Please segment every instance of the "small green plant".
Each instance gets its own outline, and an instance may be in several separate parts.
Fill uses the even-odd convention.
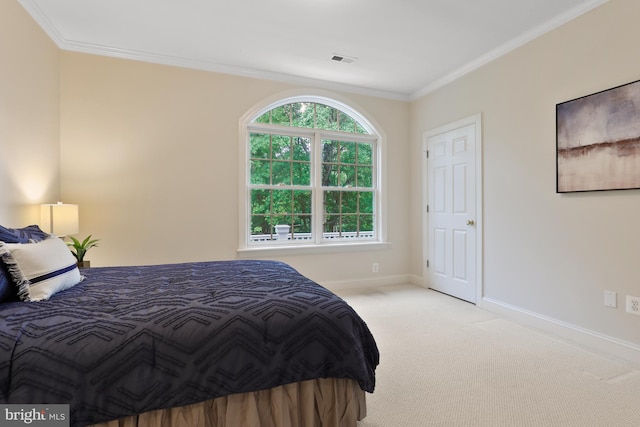
[[[94,247],[98,247],[97,243],[99,242],[99,239],[91,239],[92,235],[90,235],[81,241],[71,236],[68,237],[73,241],[67,243],[73,255],[74,255],[78,262],[83,262],[85,254],[90,248]]]

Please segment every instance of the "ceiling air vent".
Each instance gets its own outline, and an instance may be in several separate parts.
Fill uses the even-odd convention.
[[[331,59],[331,60],[339,62],[347,63],[349,64],[354,62],[358,59],[354,57],[350,57],[343,55],[334,54]]]

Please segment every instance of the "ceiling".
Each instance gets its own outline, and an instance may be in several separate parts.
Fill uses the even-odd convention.
[[[602,0],[176,0],[17,0],[62,50],[97,54],[254,77],[397,99],[415,99],[447,83],[607,1]],[[338,62],[331,59],[335,55],[355,60]]]

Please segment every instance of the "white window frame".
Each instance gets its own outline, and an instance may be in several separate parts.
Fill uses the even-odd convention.
[[[385,173],[386,145],[384,135],[360,107],[354,108],[334,95],[312,95],[307,90],[305,95],[299,95],[275,97],[255,106],[242,117],[239,124],[240,145],[239,156],[239,247],[238,251],[241,256],[249,256],[257,252],[267,252],[271,254],[296,254],[310,252],[328,252],[362,250],[387,249],[389,245],[386,232]],[[254,131],[260,132],[267,129],[278,135],[304,136],[312,138],[313,149],[311,154],[312,174],[311,186],[313,203],[313,221],[314,239],[306,241],[276,241],[262,242],[258,244],[250,242],[249,222],[251,205],[250,182],[250,134]],[[321,159],[321,140],[326,137],[355,142],[375,142],[375,152],[373,178],[375,182],[375,195],[375,237],[352,239],[322,239],[323,215],[317,215],[324,210],[322,197],[316,193],[321,189],[315,185],[320,182],[321,172],[318,159]],[[278,125],[255,123],[256,119],[265,113],[280,106],[299,102],[313,102],[327,105],[342,111],[353,117],[369,134],[350,133],[319,129],[293,127]]]

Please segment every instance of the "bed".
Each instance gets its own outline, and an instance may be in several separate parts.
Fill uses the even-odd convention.
[[[0,302],[0,403],[69,403],[71,427],[97,425],[101,427],[150,426],[353,426],[366,415],[365,393],[374,391],[379,352],[367,325],[346,302],[283,262],[243,260],[128,267],[104,267],[78,270],[85,279],[38,302],[12,301]],[[5,276],[13,274],[4,256],[2,268]]]

